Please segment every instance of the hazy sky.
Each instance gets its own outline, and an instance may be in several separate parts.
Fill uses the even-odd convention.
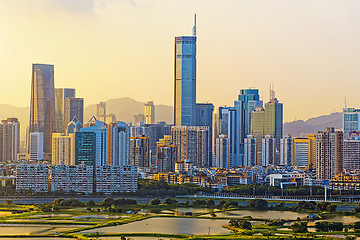
[[[193,13],[198,13],[198,51],[197,96],[198,102],[211,102],[217,105],[232,105],[240,88],[259,87],[262,98],[267,101],[269,97],[269,83],[274,83],[277,97],[284,105],[284,120],[304,119],[341,110],[346,96],[348,106],[360,107],[360,13],[360,1],[356,0],[293,0],[78,0],[1,0],[0,8],[0,102],[25,107],[30,103],[31,63],[47,63],[55,65],[55,86],[76,88],[78,97],[84,97],[86,105],[113,98],[130,97],[142,101],[153,99],[156,104],[173,105],[174,37],[178,35],[190,35],[193,24]]]

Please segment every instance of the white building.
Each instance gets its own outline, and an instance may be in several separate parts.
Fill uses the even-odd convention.
[[[230,149],[229,140],[227,137],[227,135],[222,134],[217,138],[216,138],[215,157],[216,160],[215,161],[216,165],[214,165],[218,168],[223,168],[221,169],[228,168],[229,164],[229,159]]]
[[[292,136],[287,136],[281,139],[280,140],[280,165],[286,165],[291,166],[293,162],[293,142],[294,144],[293,138],[290,137]]]
[[[244,165],[247,166],[255,166],[257,165],[257,161],[256,142],[256,137],[255,139],[253,135],[248,135],[247,138],[244,139]]]
[[[18,192],[21,190],[23,191],[30,190],[33,192],[48,192],[49,188],[48,183],[48,179],[49,175],[48,166],[44,165],[35,165],[25,164],[21,164],[17,166],[16,173],[16,189]]]
[[[52,136],[52,164],[55,165],[63,164],[68,165],[75,165],[75,134],[71,133],[67,136],[61,133],[53,133]]]
[[[360,169],[360,140],[344,140],[344,169],[352,170],[356,169]]]
[[[273,138],[269,135],[266,135],[265,138],[262,139],[262,166],[275,165],[275,150],[276,152],[275,143],[275,138]]]
[[[137,167],[128,165],[124,166],[100,166],[96,167],[95,171],[96,187],[96,192],[101,192],[105,194],[109,194],[119,192],[134,192],[137,190],[138,178]]]
[[[88,166],[83,164],[79,165],[66,165],[60,164],[62,165],[57,165],[53,166],[50,170],[51,191],[63,191],[67,193],[73,191],[79,193],[89,194],[93,193],[93,166]]]
[[[33,132],[31,133],[30,134],[30,159],[33,160],[41,160],[43,159],[44,149],[43,151],[44,143],[44,136],[42,132]]]
[[[119,121],[119,122],[109,124],[108,129],[108,161],[109,165],[116,166],[124,166],[128,164],[129,164],[129,154],[130,130],[130,126],[129,126],[124,122]]]
[[[305,174],[303,173],[299,173],[295,172],[293,173],[275,174],[271,174],[266,177],[269,178],[270,184],[270,186],[277,186],[283,188],[284,188],[287,186],[300,186],[304,185],[305,181]]]

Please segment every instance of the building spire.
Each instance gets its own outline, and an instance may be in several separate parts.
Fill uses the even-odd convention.
[[[196,12],[194,15],[194,25],[192,31],[193,29],[193,36],[196,37]]]

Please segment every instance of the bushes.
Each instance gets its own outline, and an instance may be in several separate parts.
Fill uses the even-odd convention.
[[[240,228],[246,230],[251,230],[252,228],[252,224],[248,221],[244,221],[232,219],[232,220],[229,221],[229,225],[232,227]]]
[[[150,205],[159,205],[161,203],[159,199],[155,198],[156,199],[153,199],[150,201]]]
[[[320,202],[316,203],[313,201],[306,202],[304,201],[300,201],[302,202],[298,202],[297,206],[293,209],[297,211],[308,210],[315,210],[324,211],[335,212],[337,207],[336,204],[332,204],[328,202]]]
[[[343,223],[339,222],[334,222],[330,223],[326,221],[320,221],[322,222],[317,222],[315,223],[315,227],[317,231],[325,232],[334,231],[343,231]]]
[[[168,205],[172,205],[177,204],[177,201],[175,199],[171,198],[166,198],[163,203],[163,204]]]
[[[266,209],[268,206],[268,202],[266,200],[260,199],[254,199],[249,202],[249,207],[256,209]]]
[[[291,224],[291,228],[294,233],[304,233],[308,232],[307,227],[307,222],[299,222],[301,223],[295,222],[292,226]]]

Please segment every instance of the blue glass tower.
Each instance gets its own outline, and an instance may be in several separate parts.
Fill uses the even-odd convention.
[[[196,125],[199,126],[205,126],[209,127],[208,141],[209,161],[206,166],[213,166],[213,144],[212,139],[213,119],[213,115],[214,105],[210,103],[197,103],[196,106]]]
[[[256,109],[259,103],[259,90],[257,89],[241,89],[237,101],[234,101],[234,107],[236,108],[238,115],[237,121],[238,121],[237,125],[238,125],[239,134],[237,135],[238,139],[238,142],[240,145],[239,151],[240,155],[240,161],[244,160],[243,159],[244,149],[244,139],[250,134],[251,126],[251,112]]]
[[[83,163],[90,166],[95,166],[96,156],[96,134],[93,132],[75,132],[75,164],[78,165]]]
[[[176,126],[196,126],[196,39],[197,41],[196,32],[196,14],[195,16],[195,24],[193,30],[193,36],[185,36],[175,37],[175,67],[174,110],[174,120]]]

